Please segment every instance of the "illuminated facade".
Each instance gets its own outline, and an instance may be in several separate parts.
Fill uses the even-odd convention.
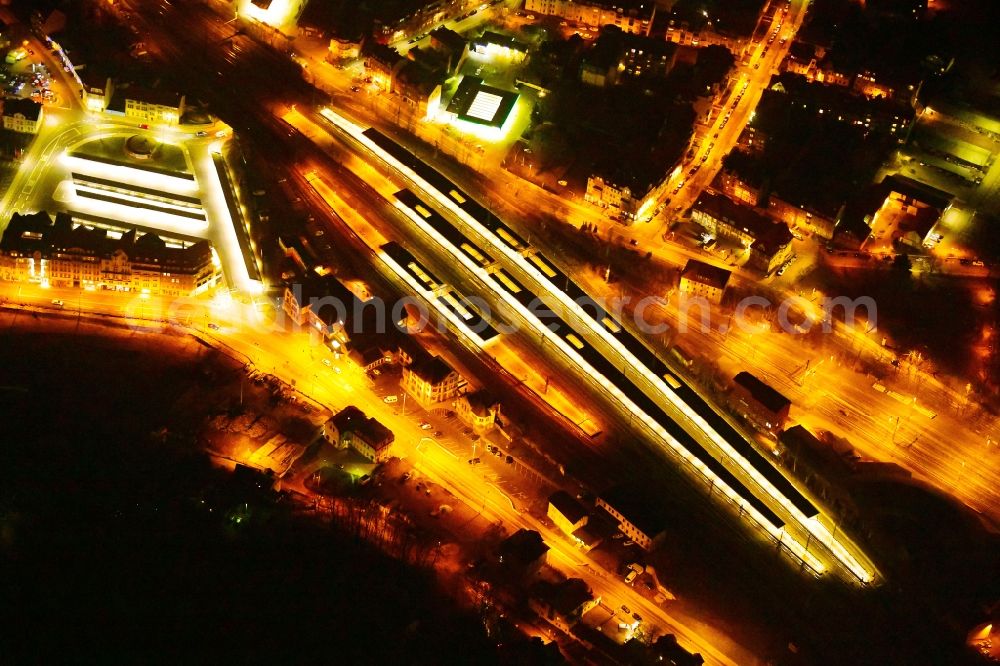
[[[472,51],[479,55],[490,58],[503,59],[513,64],[520,64],[526,58],[528,50],[527,45],[513,38],[495,32],[487,31],[480,37],[474,40],[472,44]]]
[[[114,81],[109,77],[98,75],[88,69],[83,71],[81,94],[81,98],[88,111],[97,113],[102,112],[107,108],[111,101],[114,89]]]
[[[791,401],[754,375],[744,371],[737,374],[734,378],[729,402],[732,407],[751,422],[770,434],[775,435],[783,430],[788,419]]]
[[[35,134],[41,125],[43,117],[43,108],[41,104],[30,99],[14,98],[3,100],[3,125],[4,129],[20,133]]]
[[[687,263],[680,277],[679,290],[683,293],[693,297],[700,297],[712,303],[719,304],[724,294],[726,286],[731,275],[730,271],[707,264],[698,260],[690,259]]]
[[[568,493],[561,490],[552,494],[548,501],[547,516],[560,530],[569,535],[586,525],[589,520],[589,515],[583,505]]]
[[[238,0],[238,15],[285,32],[294,35],[296,23],[304,10],[308,0]]]
[[[326,441],[339,448],[351,448],[375,463],[383,463],[393,455],[394,433],[373,417],[368,417],[358,408],[352,405],[345,408],[329,419],[323,426],[323,434]]]
[[[435,356],[404,367],[402,374],[401,387],[418,401],[424,408],[431,408],[443,402],[456,398],[467,383],[462,377],[443,360],[439,357]]]
[[[45,212],[30,215],[14,214],[0,242],[0,279],[33,282],[59,287],[139,292],[165,296],[182,296],[194,293],[218,281],[220,274],[213,261],[211,249],[207,241],[192,243],[168,243],[153,233],[140,234],[133,229],[115,237],[106,230],[75,224],[70,216],[60,213],[53,222]]]
[[[407,62],[406,58],[393,48],[370,39],[362,43],[360,52],[367,76],[371,78],[371,82],[380,89],[387,92],[392,91],[396,75]]]
[[[370,5],[375,8],[375,33],[384,41],[393,42],[429,32],[434,26],[467,13],[482,4],[482,0],[381,0]]]
[[[778,268],[791,257],[792,249],[791,245],[792,235],[785,223],[772,221],[749,208],[735,203],[723,195],[705,191],[698,199],[691,212],[692,220],[717,237],[733,240],[748,249],[750,254],[747,265],[766,274]]]
[[[477,434],[484,434],[493,428],[496,424],[499,411],[499,402],[484,390],[464,393],[458,400],[455,408],[458,416],[462,421],[470,426]]]
[[[588,177],[585,200],[603,208],[607,208],[612,216],[625,223],[629,223],[641,217],[644,210],[650,208],[649,203],[657,200],[665,194],[670,175],[669,173],[661,174],[659,178],[652,176],[642,176],[632,177],[596,172]],[[651,216],[653,211],[649,210],[646,214]]]
[[[182,113],[185,97],[177,93],[161,90],[151,90],[131,86],[122,91],[125,103],[124,111],[125,116],[152,123],[178,124]]]
[[[671,20],[667,26],[666,41],[680,45],[697,47],[722,46],[734,53],[739,54],[748,42],[748,37],[726,34],[717,31],[709,24],[694,29],[689,25],[683,22]]]
[[[656,3],[652,0],[525,0],[524,12],[555,16],[574,22],[581,23],[595,28],[607,25],[613,25],[628,33],[648,35],[656,12]]]
[[[661,544],[665,537],[665,522],[656,508],[656,503],[630,486],[618,486],[600,495],[596,501],[597,508],[602,508],[618,522],[620,531],[645,550],[652,550]]]

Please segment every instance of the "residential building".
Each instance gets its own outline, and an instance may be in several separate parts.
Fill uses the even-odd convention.
[[[41,104],[31,99],[19,98],[8,98],[3,101],[3,128],[14,132],[32,134],[37,134],[43,119],[43,108]]]
[[[561,630],[568,633],[571,627],[579,621],[582,616],[600,603],[601,597],[595,596],[587,585],[582,579],[571,578],[557,583],[546,581],[539,581],[532,586],[529,593],[529,607],[537,614]]]
[[[67,213],[58,213],[53,221],[45,211],[27,215],[14,213],[0,241],[0,279],[33,282],[59,287],[130,291],[166,296],[182,296],[195,293],[215,283],[222,276],[214,265],[210,244],[206,241],[168,243],[153,233],[140,234],[133,228],[114,238],[106,229],[91,227],[78,223]]]
[[[87,110],[96,113],[102,112],[107,108],[111,101],[114,89],[114,82],[110,77],[97,73],[94,69],[87,68],[82,71],[80,77],[82,84],[81,97]]]
[[[442,359],[437,355],[424,360],[416,362],[403,368],[401,384],[402,388],[426,408],[431,408],[443,402],[456,398],[467,383],[463,378]]]
[[[431,356],[415,338],[409,335],[400,335],[397,345],[397,360],[401,366],[405,367],[431,358]]]
[[[560,490],[549,496],[548,503],[547,516],[555,523],[557,527],[569,536],[587,524],[589,519],[589,514],[581,503],[565,491]]]
[[[482,0],[380,0],[367,6],[374,12],[374,32],[383,42],[394,42],[427,33],[436,25],[458,18],[482,4]]]
[[[126,117],[134,118],[149,123],[177,124],[182,116],[185,100],[185,96],[175,92],[162,89],[152,89],[133,85],[119,89],[124,99],[124,113]]]
[[[675,0],[670,6],[666,29],[666,40],[681,45],[698,47],[717,46],[724,47],[738,57],[748,44],[763,8],[764,2],[753,3],[749,2],[731,3],[715,8],[698,0]]]
[[[792,235],[785,223],[771,221],[750,208],[737,204],[722,194],[706,191],[698,199],[691,211],[691,219],[719,238],[727,238],[735,241],[749,250],[749,257],[746,265],[765,274],[777,269],[791,257],[792,249],[791,245]]]
[[[610,214],[620,222],[629,223],[639,218],[641,211],[646,202],[652,202],[661,198],[668,183],[667,174],[648,166],[637,163],[629,164],[609,161],[596,166],[592,174],[588,178],[585,200],[601,207],[609,209]]]
[[[411,60],[404,63],[397,72],[392,85],[392,90],[400,95],[405,103],[416,109],[419,118],[434,118],[440,110],[442,91],[442,85],[446,76],[444,68],[432,68],[421,62]],[[413,58],[423,50],[412,49],[408,54],[408,58]]]
[[[545,562],[549,548],[544,542],[540,534],[536,531],[522,528],[500,543],[497,550],[497,560],[501,567],[511,576],[518,579],[525,579],[534,576]]]
[[[789,48],[789,54],[782,64],[783,70],[804,76],[807,80],[828,85],[846,88],[851,86],[852,75],[843,71],[839,71],[834,65],[828,49],[823,46],[796,40]]]
[[[326,441],[339,448],[351,448],[375,463],[383,463],[393,455],[394,433],[373,417],[368,417],[358,408],[352,405],[345,408],[329,419],[323,426],[323,434]]]
[[[482,435],[493,429],[496,424],[499,411],[499,403],[487,390],[481,389],[476,391],[463,393],[459,398],[456,405],[456,412],[460,420],[468,425],[478,434]]]
[[[676,45],[669,42],[640,35],[629,34],[612,25],[606,25],[601,30],[601,34],[590,49],[583,56],[580,67],[580,77],[582,82],[600,87],[617,84],[626,78],[635,79],[664,78],[670,73],[676,61],[677,49]]]
[[[731,406],[749,420],[770,434],[774,435],[782,431],[788,419],[791,401],[760,379],[748,372],[742,371],[734,377],[730,401]]]
[[[623,485],[611,489],[597,498],[596,505],[604,510],[618,522],[619,530],[645,550],[652,550],[661,544],[665,538],[666,521],[653,499],[636,487]]]
[[[464,63],[469,53],[469,44],[466,39],[456,32],[448,28],[442,26],[430,31],[431,45],[447,57],[446,71],[449,76],[453,75],[459,71]]]
[[[648,35],[656,12],[656,2],[652,0],[525,0],[524,12],[560,17],[570,22],[580,23],[596,28],[607,25],[613,25],[626,32],[637,34]]]
[[[347,37],[332,36],[329,41],[329,45],[326,60],[334,65],[342,66],[360,58],[361,52],[361,40]]]
[[[728,281],[731,275],[730,271],[691,258],[687,263],[681,275],[679,284],[680,292],[691,297],[701,297],[711,303],[717,304],[721,302]]]
[[[382,90],[388,92],[392,91],[397,72],[406,64],[407,59],[392,47],[378,42],[368,37],[361,43],[360,54],[367,76],[371,78],[373,84]]]

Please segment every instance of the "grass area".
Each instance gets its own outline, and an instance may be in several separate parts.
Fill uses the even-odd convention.
[[[124,163],[133,163],[139,166],[153,166],[171,171],[190,172],[183,150],[178,146],[157,142],[152,149],[152,156],[147,161],[131,157],[125,149],[125,143],[129,137],[116,136],[104,138],[87,143],[76,149],[73,153],[89,156],[118,160]]]

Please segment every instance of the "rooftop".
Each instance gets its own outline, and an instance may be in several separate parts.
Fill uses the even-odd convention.
[[[774,222],[750,208],[736,203],[723,195],[706,191],[698,199],[694,208],[745,232],[754,239],[751,246],[754,250],[772,254],[779,248],[788,244],[793,237],[786,224]]]
[[[734,377],[734,382],[747,390],[754,399],[772,412],[777,413],[791,406],[791,401],[757,377],[746,371],[742,371]]]
[[[499,403],[493,395],[484,389],[464,394],[464,398],[467,402],[472,412],[481,417],[485,417],[489,415],[490,411],[496,408]]]
[[[162,106],[177,107],[181,104],[181,95],[175,91],[159,88],[148,88],[135,85],[130,85],[120,88],[116,88],[115,97],[119,94],[123,95],[126,100],[133,100]]]
[[[495,45],[508,48],[515,51],[523,52],[527,52],[528,46],[512,37],[507,36],[493,31],[486,31],[478,38],[473,41],[477,45]]]
[[[620,485],[609,490],[600,496],[605,503],[613,507],[629,521],[650,538],[655,537],[666,529],[666,520],[664,516],[657,508],[657,501],[647,493],[634,486],[628,485]]]
[[[901,194],[938,210],[942,211],[950,205],[954,197],[950,193],[936,188],[906,176],[896,174],[888,176],[882,181],[882,185],[887,187],[889,191]]]
[[[792,457],[816,471],[821,472],[829,480],[842,479],[851,475],[857,462],[857,457],[852,447],[841,441],[824,442],[801,425],[796,425],[779,434],[779,442]]]
[[[339,412],[330,419],[340,433],[353,433],[377,449],[387,446],[394,441],[394,433],[373,417],[369,417],[356,406],[350,405]]]
[[[724,289],[731,275],[730,271],[693,259],[689,259],[682,273],[682,277],[691,280],[714,287],[718,289]]]
[[[434,356],[415,363],[409,369],[426,382],[433,384],[438,384],[444,381],[451,374],[455,372],[445,361],[438,356]]]
[[[444,26],[440,26],[429,33],[432,41],[436,42],[445,48],[453,52],[459,52],[463,50],[467,43],[465,39],[458,33]]]
[[[7,98],[3,100],[3,115],[9,117],[20,115],[26,119],[32,121],[37,121],[41,114],[42,110],[42,104],[26,98]]]
[[[561,490],[550,495],[548,499],[550,504],[556,508],[569,522],[574,524],[589,514],[583,505],[568,493],[565,491]]]
[[[542,601],[563,617],[572,617],[582,605],[594,599],[593,594],[589,587],[581,578],[572,578],[556,583],[545,581],[540,581],[531,587],[531,596]]]
[[[447,107],[448,112],[453,113],[461,120],[493,127],[502,127],[518,99],[518,93],[501,90],[484,84],[481,78],[473,76],[464,76]]]
[[[550,548],[544,542],[540,534],[536,531],[522,528],[499,544],[497,552],[502,563],[525,566],[534,562],[546,554]]]
[[[109,235],[108,230],[77,224],[67,213],[58,213],[53,221],[47,213],[41,211],[31,214],[14,213],[0,241],[0,252],[28,256],[38,253],[44,258],[48,258],[58,252],[78,253],[83,256],[109,258],[120,251],[133,262],[154,263],[178,272],[198,272],[212,260],[211,248],[207,241],[201,241],[182,247],[167,244],[158,236],[151,233],[141,234],[133,229],[124,233],[117,239]]]

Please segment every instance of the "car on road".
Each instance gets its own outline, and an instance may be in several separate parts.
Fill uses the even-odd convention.
[[[624,579],[626,583],[632,583],[638,574],[633,570],[629,570]]]
[[[396,395],[388,395],[383,399],[384,403],[389,404],[393,404],[397,402],[398,402],[398,396]]]
[[[220,328],[218,325],[213,322],[208,323],[208,328],[214,330],[219,330]]]
[[[143,123],[138,126],[141,129],[149,129],[149,125],[145,123]]]
[[[59,307],[63,307],[65,304],[63,300],[59,299],[52,299],[51,303],[56,306]]]
[[[631,611],[627,605],[623,604],[622,603],[621,609],[623,612],[627,614],[631,614]]]
[[[324,359],[326,358],[322,359],[322,363],[328,367],[331,367],[332,365],[331,361],[328,359]]]
[[[437,437],[441,437],[445,434],[442,431],[438,430],[437,429],[434,433],[434,436]]]
[[[197,137],[206,137],[208,136],[208,132],[204,131],[200,131],[196,132],[196,134]]]
[[[355,93],[360,91],[361,89],[359,86],[355,85],[353,86],[352,86],[350,90]]]
[[[430,423],[426,422],[422,422],[419,427],[423,430],[429,430],[433,428],[433,427]]]

